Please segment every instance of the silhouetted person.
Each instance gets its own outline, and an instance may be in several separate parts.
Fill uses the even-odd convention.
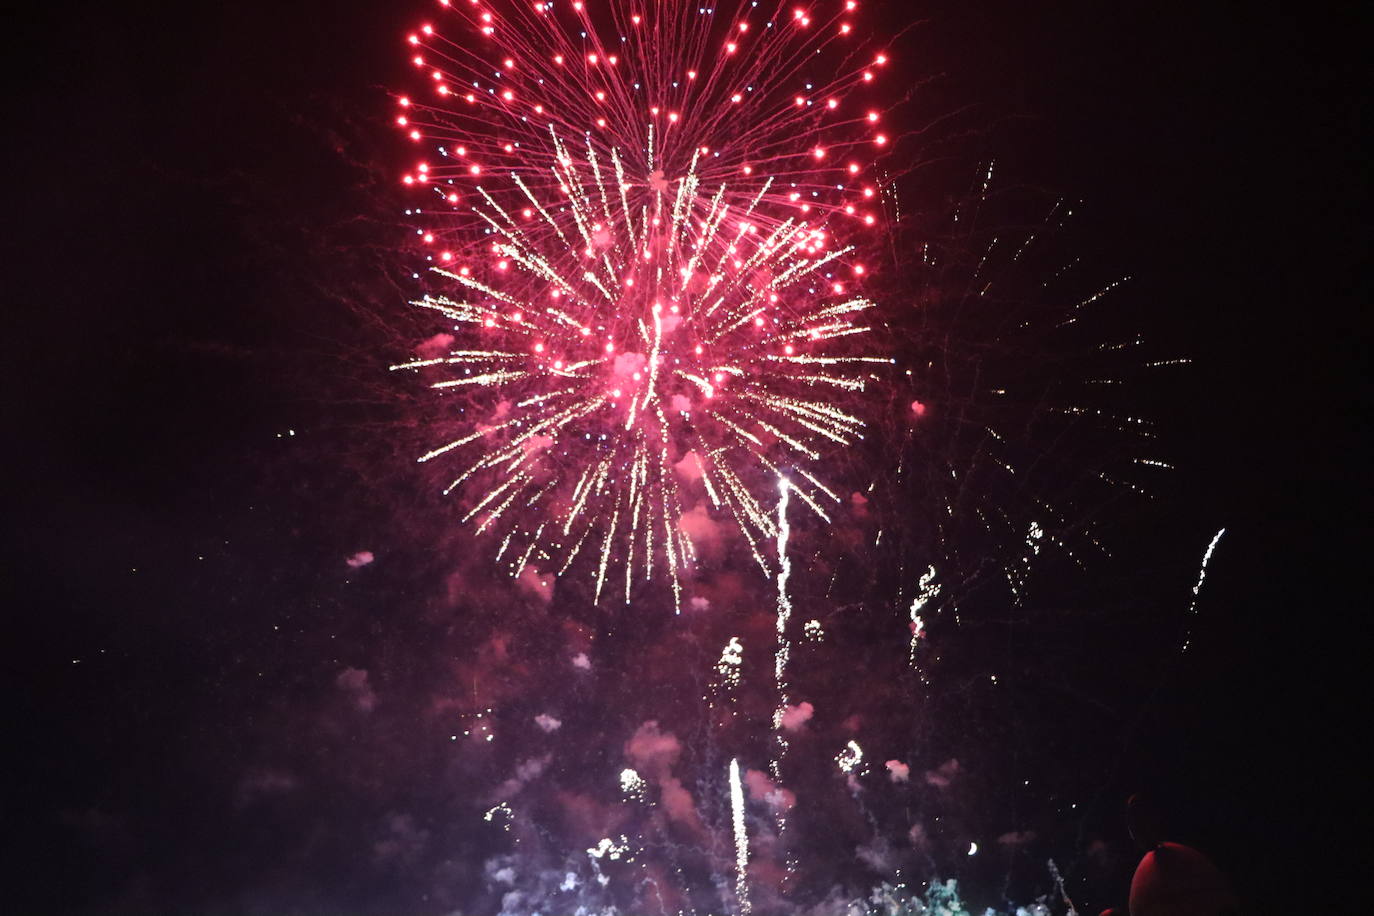
[[[1145,853],[1134,873],[1129,893],[1129,916],[1233,916],[1239,912],[1239,903],[1223,874],[1205,855],[1193,848],[1164,840],[1165,832],[1157,810],[1141,794],[1131,796],[1127,803],[1127,825],[1132,838]],[[1105,910],[1102,916],[1126,916],[1116,909]]]

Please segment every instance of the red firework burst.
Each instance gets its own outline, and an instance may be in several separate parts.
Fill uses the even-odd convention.
[[[732,517],[765,572],[764,540],[777,532],[766,504],[784,474],[801,500],[823,518],[837,498],[813,468],[826,452],[861,437],[863,422],[850,404],[888,359],[865,348],[865,267],[843,235],[879,222],[870,157],[888,144],[880,112],[863,98],[888,58],[852,46],[855,2],[782,6],[765,15],[757,3],[706,8],[681,0],[645,4],[615,0],[594,10],[582,2],[490,5],[482,0],[440,0],[458,23],[453,39],[428,24],[409,37],[414,62],[430,84],[423,96],[400,98],[399,126],[431,151],[403,180],[432,194],[417,229],[440,285],[415,303],[455,322],[455,349],[395,367],[447,373],[433,388],[481,392],[464,410],[483,418],[419,460],[451,454],[466,461],[454,481],[470,498],[465,518],[502,536],[498,554],[515,576],[530,568],[561,574],[583,555],[593,555],[598,599],[612,570],[622,570],[627,602],[636,577],[667,571],[675,594],[698,553],[690,531],[714,516]]]

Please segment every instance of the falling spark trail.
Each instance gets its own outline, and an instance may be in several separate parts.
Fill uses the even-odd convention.
[[[734,837],[736,846],[736,892],[740,914],[747,914],[751,913],[751,904],[749,899],[747,877],[748,855],[748,841],[744,816],[744,801],[738,759],[731,759],[729,774]]]
[[[942,585],[933,581],[936,577],[936,568],[931,564],[927,571],[920,577],[917,594],[910,607],[911,635],[909,654],[909,664],[914,669],[917,664],[916,658],[919,641],[924,634],[925,623],[920,611],[931,601],[939,595]]]
[[[1214,535],[1204,553],[1200,567],[1197,581],[1193,587],[1188,610],[1188,628],[1183,641],[1180,652],[1186,652],[1190,646],[1193,620],[1197,612],[1197,601],[1206,577],[1208,564],[1216,547],[1227,529],[1222,528]]]
[[[777,585],[777,613],[776,617],[777,647],[775,657],[775,681],[779,701],[774,714],[774,729],[777,751],[771,763],[772,774],[775,779],[781,779],[781,759],[787,748],[787,742],[782,733],[782,725],[789,699],[786,678],[786,668],[790,654],[790,642],[785,634],[792,609],[787,587],[791,569],[788,547],[790,528],[787,515],[791,485],[787,478],[779,475],[780,492],[777,511],[777,550],[779,569],[776,579]],[[779,819],[781,825],[782,816],[780,812]]]

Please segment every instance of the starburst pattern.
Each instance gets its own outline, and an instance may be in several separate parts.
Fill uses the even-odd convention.
[[[403,180],[434,195],[432,206],[412,210],[436,283],[416,304],[451,321],[455,332],[441,351],[393,368],[444,374],[431,387],[461,398],[462,430],[420,457],[462,462],[451,483],[465,498],[464,520],[499,537],[498,556],[516,577],[529,567],[564,574],[582,557],[593,570],[596,600],[618,574],[628,603],[634,581],[665,571],[680,605],[682,572],[698,560],[692,529],[729,517],[765,574],[772,570],[765,543],[778,533],[769,509],[778,474],[787,473],[799,501],[826,520],[839,498],[815,467],[827,453],[863,437],[859,396],[891,359],[874,351],[865,314],[874,305],[862,289],[867,270],[855,247],[878,218],[868,155],[888,144],[879,112],[861,105],[862,92],[888,59],[850,46],[855,3],[778,8],[765,16],[756,4],[708,8],[675,0],[644,6],[616,0],[594,11],[582,3],[493,6],[474,0],[451,6],[462,30],[451,40],[430,24],[409,37],[416,67],[433,83],[429,102],[403,96],[398,122],[414,141],[434,148]]]

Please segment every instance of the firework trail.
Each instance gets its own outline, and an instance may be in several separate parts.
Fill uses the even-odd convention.
[[[1193,621],[1197,613],[1197,602],[1206,579],[1207,567],[1218,544],[1227,530],[1223,527],[1217,531],[1210,541],[1204,553],[1200,566],[1197,582],[1193,585],[1188,610],[1188,628],[1180,649],[1180,653],[1187,651],[1191,644],[1191,630]]]
[[[792,611],[792,604],[787,589],[791,566],[788,550],[790,531],[787,514],[791,486],[787,478],[779,478],[779,498],[777,508],[777,556],[779,569],[776,579],[777,593],[775,675],[777,702],[773,717],[773,724],[776,752],[771,764],[771,770],[775,779],[781,779],[781,759],[787,748],[787,742],[782,733],[783,723],[789,698],[786,677],[786,669],[790,656],[791,647],[787,634],[787,627]]]
[[[748,840],[745,822],[743,793],[738,760],[732,758],[729,771],[733,830],[736,848],[736,894],[740,913],[747,914],[751,912],[751,905],[748,892],[747,871],[748,867]]]
[[[440,1],[452,25],[426,25],[409,37],[415,66],[431,84],[422,97],[401,97],[398,125],[427,152],[403,181],[433,197],[412,212],[436,282],[416,304],[453,323],[440,351],[393,367],[443,375],[430,386],[458,401],[456,433],[420,457],[460,462],[447,492],[461,486],[466,521],[499,537],[498,558],[515,577],[529,567],[562,574],[584,555],[594,571],[596,601],[617,576],[628,604],[634,581],[666,571],[680,607],[681,575],[699,560],[685,515],[733,519],[760,569],[772,573],[763,542],[779,533],[764,504],[771,483],[786,470],[799,500],[826,521],[840,499],[814,469],[827,452],[862,439],[863,421],[853,404],[890,361],[868,345],[866,267],[846,235],[879,222],[870,156],[888,144],[879,113],[861,98],[888,58],[852,47],[854,2],[778,7],[768,16],[757,4],[706,8],[680,0],[641,6],[620,0],[592,10],[583,3],[488,4],[482,0]]]

